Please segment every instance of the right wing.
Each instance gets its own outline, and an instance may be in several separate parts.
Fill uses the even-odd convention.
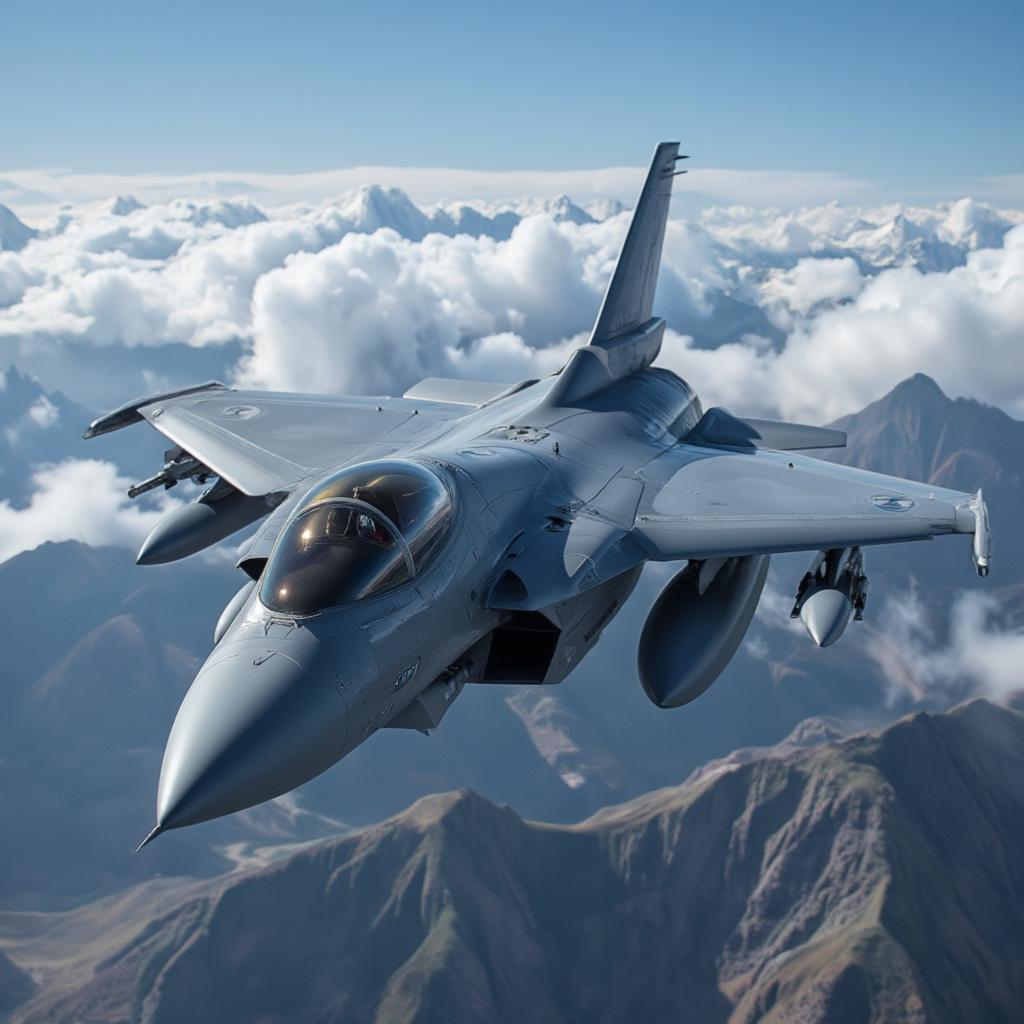
[[[355,459],[386,456],[404,447],[416,437],[466,413],[465,406],[422,400],[314,395],[232,390],[215,383],[133,402],[94,422],[84,436],[93,437],[144,419],[204,467],[245,494],[255,496],[291,490],[299,482]]]
[[[975,534],[975,562],[980,574],[987,574],[989,555],[987,513],[980,494],[974,495],[869,472],[800,455],[761,450],[712,449],[680,443],[648,462],[639,475],[645,485],[631,536],[654,560],[681,560],[835,548],[926,539],[946,533]]]

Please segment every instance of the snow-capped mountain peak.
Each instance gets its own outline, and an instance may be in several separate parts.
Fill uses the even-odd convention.
[[[36,237],[37,232],[23,223],[7,206],[0,204],[0,251],[20,251],[32,238]]]

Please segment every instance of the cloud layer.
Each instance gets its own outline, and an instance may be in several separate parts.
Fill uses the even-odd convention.
[[[661,361],[736,409],[767,412],[821,423],[860,408],[918,370],[931,374],[949,394],[976,398],[1001,406],[1017,417],[1024,415],[1024,361],[1020,357],[1024,328],[1024,226],[1008,231],[1003,248],[969,253],[965,265],[945,272],[923,272],[910,264],[885,270],[859,284],[852,268],[817,267],[808,275],[805,259],[792,271],[769,277],[767,286],[780,306],[788,332],[781,349],[744,342],[725,344],[710,352],[695,349],[690,338],[670,337]],[[819,297],[831,287],[833,296],[850,300],[836,303]],[[821,311],[806,316],[801,309],[815,309],[824,301]]]
[[[231,343],[242,347],[233,377],[242,384],[293,389],[399,393],[426,374],[515,379],[555,370],[590,327],[630,217],[605,203],[584,209],[564,199],[417,207],[402,193],[372,186],[315,206],[261,207],[248,200],[173,200],[148,207],[126,198],[71,207],[27,233],[8,220],[0,258],[0,342],[25,361],[42,350],[137,349],[175,344],[207,349]],[[670,324],[662,362],[684,374],[708,402],[723,402],[738,410],[822,421],[858,408],[916,370],[928,371],[950,393],[975,397],[1024,413],[1024,363],[1012,357],[1024,329],[1024,227],[1024,215],[965,200],[932,208],[847,208],[834,203],[787,212],[732,206],[705,210],[698,219],[670,221],[657,302]]]
[[[642,183],[647,166],[619,167],[573,171],[488,171],[447,168],[362,166],[309,173],[277,174],[258,172],[206,172],[187,175],[92,173],[42,169],[0,171],[0,201],[35,215],[46,214],[61,203],[82,204],[117,195],[133,195],[150,204],[164,203],[182,196],[249,197],[264,205],[326,201],[371,182],[405,191],[421,203],[441,203],[454,197],[504,203],[513,198],[527,196],[549,199],[567,193],[585,201],[613,199],[632,202]],[[858,201],[876,191],[871,182],[837,173],[693,168],[678,201],[693,211],[709,205],[733,204],[793,206],[835,200]],[[1004,201],[1020,191],[1012,178],[978,183]]]

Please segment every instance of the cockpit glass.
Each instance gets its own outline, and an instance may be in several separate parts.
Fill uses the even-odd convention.
[[[374,463],[344,471],[318,485],[305,501],[307,506],[326,499],[349,498],[360,500],[374,507],[392,522],[409,545],[418,571],[425,563],[437,542],[450,524],[452,504],[448,489],[436,474],[422,465],[397,460]]]
[[[307,497],[280,537],[262,579],[259,598],[267,608],[288,614],[312,614],[329,607],[366,598],[406,583],[422,570],[439,547],[450,526],[453,514],[450,491],[436,474],[422,465],[392,460],[349,469],[321,482]]]

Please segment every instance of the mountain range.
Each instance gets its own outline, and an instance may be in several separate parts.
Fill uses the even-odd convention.
[[[608,808],[574,825],[537,824],[468,790],[427,797],[383,823],[313,844],[272,863],[245,867],[209,882],[157,881],[64,914],[0,914],[0,969],[14,1023],[62,1024],[80,1021],[191,1022],[601,1021],[794,1022],[832,1024],[1018,1020],[1024,1000],[1024,862],[1019,855],[1024,839],[1024,716],[978,699],[944,714],[917,713],[884,729],[807,747],[797,743],[714,766],[687,782]]]
[[[804,253],[830,257],[850,255],[868,272],[892,266],[913,265],[922,271],[945,271],[962,264],[967,253],[979,248],[999,248],[1007,230],[1022,219],[1018,211],[1000,210],[967,197],[935,208],[883,207],[873,210],[845,209],[835,204],[784,214],[777,210],[756,211],[737,208],[712,208],[702,213],[698,221],[714,242],[740,256],[758,247],[779,257]],[[577,224],[592,224],[620,214],[625,209],[618,201],[598,200],[581,207],[565,194],[549,199],[520,198],[503,201],[448,201],[422,207],[400,189],[371,184],[351,190],[315,208],[321,212],[336,211],[347,232],[370,233],[386,226],[410,241],[420,241],[427,233],[481,235],[504,241],[524,217],[541,214]],[[116,196],[106,202],[64,207],[51,224],[30,228],[8,207],[0,204],[0,250],[21,251],[32,239],[59,236],[72,225],[91,223],[106,216],[140,224],[182,221],[201,227],[212,225],[231,230],[294,214],[294,207],[263,209],[249,198],[223,199],[182,198],[148,206],[129,196]],[[749,226],[751,216],[768,222],[762,232]],[[735,216],[747,217],[742,230],[736,230]]]

